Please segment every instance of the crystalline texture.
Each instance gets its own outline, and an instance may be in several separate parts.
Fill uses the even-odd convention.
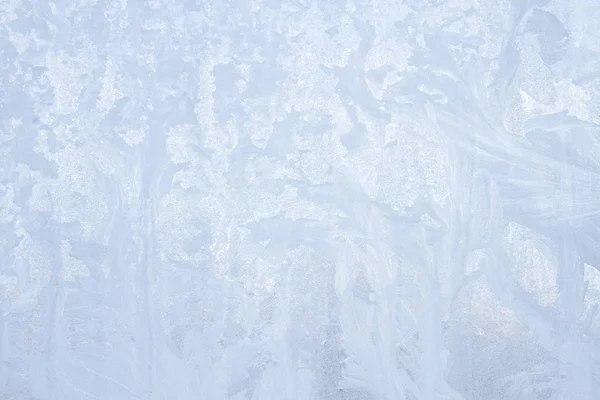
[[[196,400],[594,400],[600,397],[600,4],[595,0],[280,0],[0,1],[0,400],[77,400],[81,399]]]

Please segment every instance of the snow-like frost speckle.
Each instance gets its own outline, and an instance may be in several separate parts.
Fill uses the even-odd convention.
[[[544,307],[553,306],[558,299],[559,294],[558,287],[558,272],[556,266],[556,262],[553,258],[548,256],[552,252],[541,236],[515,223],[510,223],[507,228],[504,238],[504,246],[510,257],[512,262],[512,271],[516,280],[523,290],[529,292],[535,296],[537,303]]]

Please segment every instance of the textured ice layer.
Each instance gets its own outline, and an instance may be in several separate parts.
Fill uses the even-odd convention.
[[[55,0],[0,0],[0,399],[7,400],[515,400],[597,400],[600,396],[600,3],[596,0]]]

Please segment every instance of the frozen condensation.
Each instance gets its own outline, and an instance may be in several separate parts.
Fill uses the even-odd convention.
[[[591,0],[0,0],[0,400],[598,400],[600,389],[600,1]]]

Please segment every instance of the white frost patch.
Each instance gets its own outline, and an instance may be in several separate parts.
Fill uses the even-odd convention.
[[[62,265],[61,274],[61,278],[66,281],[75,281],[79,277],[85,277],[89,276],[89,270],[84,262],[74,257],[70,254],[72,247],[68,240],[62,240],[60,246]]]
[[[167,152],[170,157],[172,162],[176,164],[187,163],[196,161],[197,155],[193,148],[199,146],[199,142],[193,135],[191,125],[179,125],[170,129],[167,140],[166,147]]]
[[[377,37],[386,37],[395,35],[397,29],[398,23],[405,23],[405,19],[410,13],[410,7],[404,1],[390,0],[379,0],[376,2],[362,2],[348,1],[347,8],[352,14],[357,10],[356,3],[362,3],[360,12],[365,14],[360,16],[365,18],[373,25]]]
[[[123,170],[123,163],[120,154],[110,145],[106,142],[99,141],[89,145],[87,150],[90,159],[95,167],[104,175],[109,176],[117,173]]]
[[[599,33],[598,22],[600,19],[600,9],[596,0],[579,0],[575,2],[553,2],[551,3],[564,4],[566,9],[566,13],[570,22],[568,25],[569,33],[574,43],[577,47],[587,48],[594,52],[600,52],[600,43],[597,39]]]
[[[134,129],[129,129],[119,135],[121,136],[121,137],[130,147],[134,147],[142,143],[145,139],[146,135],[143,131]]]
[[[485,251],[482,249],[478,249],[469,253],[466,258],[466,263],[465,274],[470,274],[479,271],[483,262],[485,262]]]
[[[470,310],[478,320],[483,322],[482,328],[488,324],[493,325],[495,331],[500,332],[508,336],[514,335],[522,330],[523,325],[516,314],[511,309],[507,307],[498,299],[490,288],[483,282],[479,280],[469,285],[459,307],[464,310]]]
[[[18,280],[16,276],[0,275],[0,304],[10,305],[13,300],[17,298],[19,294],[18,285]]]
[[[392,121],[386,126],[383,134],[376,124],[371,120],[368,114],[357,108],[358,120],[367,126],[370,141],[354,154],[348,155],[349,162],[348,166],[352,169],[367,194],[397,209],[413,205],[420,196],[430,196],[437,204],[442,204],[448,193],[447,165],[448,165],[447,155],[442,146],[441,141],[436,141],[434,130],[426,121],[403,114],[396,113],[392,114]]]
[[[64,149],[54,154],[52,158],[59,166],[58,172],[59,178],[54,180],[38,177],[38,182],[34,185],[29,203],[34,210],[45,212],[52,212],[54,219],[58,222],[79,222],[86,236],[92,235],[102,227],[109,213],[107,204],[102,200],[106,192],[100,192],[97,183],[98,169],[106,173],[115,173],[119,168],[120,159],[115,158],[111,160],[108,152],[96,156],[84,147],[77,148],[68,146]]]
[[[558,90],[560,103],[557,108],[568,110],[569,114],[585,121],[595,124],[600,124],[600,79],[596,78],[585,84],[580,86],[573,83],[572,79],[564,79],[559,81],[556,85]]]
[[[46,58],[46,67],[49,69],[47,73],[53,87],[54,97],[53,111],[60,114],[69,114],[77,111],[79,103],[79,98],[83,89],[83,82],[79,79],[87,70],[87,66],[82,57],[70,57],[62,52],[57,54],[49,51]]]
[[[438,89],[422,84],[421,83],[418,87],[419,91],[423,92],[431,97],[437,96],[439,98],[437,99],[432,100],[437,103],[444,104],[448,103],[448,98],[444,92]]]
[[[10,186],[0,184],[0,223],[5,224],[10,223],[13,219],[15,214],[19,212],[20,208],[15,203],[15,196],[14,189]]]
[[[14,249],[15,263],[16,269],[24,268],[28,270],[29,274],[29,282],[23,282],[23,286],[28,286],[30,283],[39,288],[43,287],[49,283],[52,275],[52,268],[49,255],[46,248],[45,248],[31,238],[28,232],[20,226],[18,222],[16,232],[22,238],[20,242]]]
[[[584,300],[585,311],[582,316],[588,320],[584,323],[590,328],[587,328],[600,337],[600,271],[593,266],[588,264],[584,264],[584,281],[588,284]]]
[[[96,105],[100,110],[107,111],[114,107],[115,102],[123,97],[125,95],[119,86],[122,77],[117,76],[117,67],[112,60],[108,60],[106,66],[105,74],[102,80],[102,87]]]
[[[512,221],[505,230],[503,238],[503,245],[513,263],[511,268],[514,278],[523,289],[534,295],[540,305],[544,307],[549,307],[555,304],[558,298],[558,287],[557,282],[558,274],[556,262],[549,246],[545,243],[544,238],[531,230]]]
[[[570,80],[563,79],[549,83],[547,85],[556,91],[556,95],[553,95],[553,100],[551,104],[545,103],[535,98],[523,89],[519,89],[519,94],[523,110],[529,115],[542,115],[551,114],[565,110],[568,110],[569,114],[574,116],[584,121],[594,122],[595,110],[591,107],[594,93],[598,89],[588,84],[583,87],[576,85]]]
[[[247,272],[244,276],[242,282],[243,288],[253,295],[263,298],[267,298],[275,290],[278,268],[262,258],[244,260],[252,267],[243,269]]]
[[[294,186],[286,185],[283,193],[279,197],[278,202],[285,213],[286,217],[292,220],[305,219],[320,221],[324,220],[328,214],[324,208],[318,205],[304,199],[298,199],[297,190]]]
[[[244,130],[248,135],[253,145],[259,148],[264,149],[273,133],[274,129],[273,125],[274,121],[276,105],[274,99],[271,99],[267,105],[266,102],[256,101],[246,101],[245,111],[250,117],[244,124]]]
[[[21,6],[21,0],[3,0],[0,4],[0,23],[4,26],[9,23],[17,19],[17,15],[15,11],[20,4]]]
[[[388,39],[373,47],[366,56],[364,69],[368,72],[385,66],[389,68],[381,85],[367,79],[367,84],[374,97],[381,100],[386,89],[401,80],[404,72],[408,66],[408,62],[413,53],[412,47],[406,43],[393,39]]]
[[[360,43],[360,36],[356,29],[353,19],[343,13],[340,17],[340,21],[335,34],[331,34],[327,31],[332,27],[330,23],[326,21],[324,15],[318,7],[311,7],[306,13],[302,19],[290,20],[284,28],[291,37],[298,36],[298,46],[291,55],[295,60],[296,66],[303,66],[323,64],[328,67],[341,67],[347,64],[352,53],[357,50]]]
[[[337,66],[342,67],[347,64],[352,53],[357,49],[360,42],[360,37],[354,25],[353,21],[348,15],[344,14],[341,19],[337,34],[330,40],[324,40],[323,63],[328,66],[333,67]]]
[[[29,205],[33,211],[46,212],[52,212],[52,200],[49,193],[49,185],[45,182],[38,182],[33,186],[32,191],[31,197],[29,199]]]

